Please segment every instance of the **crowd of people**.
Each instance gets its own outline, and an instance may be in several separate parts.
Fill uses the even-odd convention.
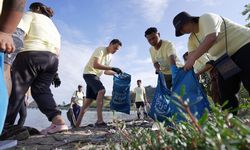
[[[19,131],[22,127],[25,121],[21,121],[16,127],[15,121],[19,112],[26,108],[25,95],[30,87],[31,95],[37,104],[39,109],[48,119],[52,123],[49,127],[41,131],[42,134],[51,134],[67,130],[68,128],[57,106],[50,89],[52,82],[57,88],[61,82],[57,74],[61,41],[59,32],[51,19],[54,14],[53,9],[39,2],[32,3],[29,7],[29,11],[23,14],[23,10],[25,6],[25,0],[0,0],[2,11],[0,19],[0,58],[1,62],[0,67],[0,95],[1,99],[0,128],[0,132],[3,135],[11,130],[15,130]],[[151,46],[149,50],[155,70],[152,72],[159,73],[163,73],[167,87],[171,89],[173,81],[171,70],[171,66],[183,67],[186,70],[195,69],[198,76],[214,69],[215,73],[210,74],[210,78],[216,77],[216,81],[212,86],[217,86],[217,90],[213,92],[215,101],[221,105],[227,102],[222,109],[232,109],[234,114],[237,114],[236,108],[240,105],[237,96],[242,82],[249,94],[250,92],[250,64],[248,58],[250,55],[250,29],[241,25],[235,23],[228,19],[212,13],[207,13],[200,16],[192,16],[186,12],[182,12],[173,17],[173,24],[176,30],[174,34],[178,37],[189,33],[188,46],[188,52],[184,55],[186,64],[182,64],[176,54],[176,50],[172,42],[160,38],[160,34],[156,27],[151,27],[146,30],[144,35],[146,39]],[[106,91],[104,86],[100,80],[102,74],[110,75],[121,74],[122,70],[116,67],[110,67],[111,57],[121,48],[122,42],[118,39],[112,39],[108,45],[96,48],[86,65],[84,69],[83,78],[87,84],[85,98],[80,84],[74,93],[71,100],[71,106],[76,117],[76,127],[80,126],[82,118],[92,102],[96,99],[97,105],[97,120],[94,126],[106,126],[102,115],[103,99]],[[145,115],[147,116],[145,107],[148,103],[144,89],[141,85],[141,80],[137,80],[137,87],[133,90],[136,94],[136,105],[138,117],[140,119],[139,108],[142,107]],[[226,69],[234,69],[234,73],[229,75]],[[223,66],[224,70],[220,70],[218,63]],[[226,68],[229,66],[234,66],[238,68]],[[227,65],[228,61],[235,65]],[[223,76],[226,71],[227,77]]]

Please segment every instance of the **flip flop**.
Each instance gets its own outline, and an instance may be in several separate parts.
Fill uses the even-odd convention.
[[[50,134],[60,133],[61,132],[68,131],[68,126],[64,124],[65,125],[61,125],[51,124],[48,128],[41,130],[41,134],[45,135]]]

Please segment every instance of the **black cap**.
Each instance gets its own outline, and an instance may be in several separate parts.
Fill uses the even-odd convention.
[[[180,31],[181,27],[187,22],[193,20],[197,20],[200,18],[196,16],[192,16],[186,12],[185,13],[184,11],[180,13],[175,16],[173,20],[173,24],[175,28],[176,32],[175,30],[175,35],[178,37],[183,35]]]

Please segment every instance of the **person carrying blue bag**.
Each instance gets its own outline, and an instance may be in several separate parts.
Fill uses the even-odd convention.
[[[104,94],[105,94],[105,88],[100,80],[100,77],[103,73],[107,75],[111,75],[120,74],[122,73],[121,69],[115,67],[111,67],[109,66],[111,62],[112,56],[115,53],[121,48],[122,44],[119,39],[112,39],[107,47],[98,47],[93,53],[91,57],[85,67],[83,77],[87,85],[86,90],[86,99],[84,102],[79,115],[77,119],[76,126],[76,127],[80,127],[81,121],[85,113],[94,99],[97,103],[97,120],[95,124],[95,126],[100,127],[107,126],[103,119],[102,111]]]
[[[131,75],[130,75],[126,73],[122,73],[118,75],[114,75],[113,80],[113,85],[112,98],[110,102],[110,109],[113,110],[120,112],[127,113],[125,114],[130,114],[130,91]]]
[[[178,122],[186,119],[180,114],[184,112],[185,112],[175,94],[176,94],[182,98],[188,105],[192,114],[198,119],[202,116],[206,109],[210,110],[209,105],[209,103],[206,95],[205,94],[198,81],[193,70],[188,71],[184,71],[182,68],[178,68],[172,64],[171,69],[172,70],[173,86],[172,91],[168,90],[166,86],[163,81],[163,75],[160,73],[158,77],[158,82],[154,97],[149,114],[150,117],[161,122],[166,121],[167,117],[171,117],[176,114],[176,121]]]
[[[149,49],[150,55],[155,69],[155,73],[157,74],[161,71],[164,75],[165,81],[168,89],[171,89],[172,85],[171,65],[175,65],[179,67],[181,67],[183,66],[180,60],[177,56],[175,47],[172,42],[168,41],[169,40],[164,40],[160,38],[160,33],[159,33],[157,28],[155,27],[150,27],[145,31],[145,35],[144,35],[148,42],[151,46]]]

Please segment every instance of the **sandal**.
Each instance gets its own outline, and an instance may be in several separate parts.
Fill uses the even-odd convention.
[[[53,134],[61,132],[66,131],[68,130],[68,126],[64,124],[65,125],[57,125],[52,123],[48,128],[41,130],[41,134],[45,135],[49,134]]]
[[[97,127],[107,127],[107,123],[103,122],[100,123],[96,122],[95,125]]]

